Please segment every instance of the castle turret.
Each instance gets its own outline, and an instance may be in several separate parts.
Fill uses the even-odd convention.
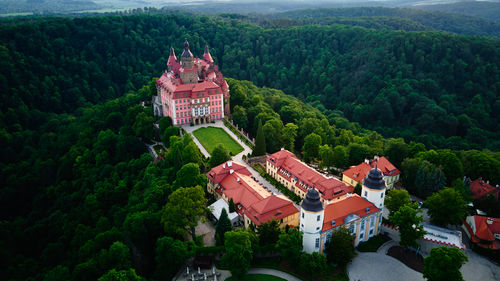
[[[209,51],[209,49],[208,45],[205,45],[205,48],[203,58],[204,60],[211,64],[212,62],[213,64],[213,60]]]
[[[178,62],[173,47],[171,47],[169,57],[167,63],[168,71],[172,71],[173,66],[177,64],[178,64]]]
[[[372,203],[377,207],[381,209],[384,207],[385,194],[386,188],[386,184],[383,178],[382,172],[376,167],[371,169],[368,174],[363,181],[362,188],[362,194],[361,192],[362,197]]]
[[[313,187],[308,190],[306,196],[303,200],[301,205],[300,220],[300,229],[303,233],[303,248],[305,252],[310,253],[314,252],[318,252],[320,248],[320,234],[322,230],[324,215],[324,211],[323,206],[320,200],[320,196],[318,191]]]
[[[184,50],[181,56],[181,63],[183,68],[188,69],[192,69],[194,60],[194,57],[189,48],[189,43],[186,38],[184,45]]]
[[[181,64],[182,68],[180,72],[180,77],[183,83],[188,84],[197,83],[199,80],[198,72],[197,69],[193,69],[194,65],[194,57],[189,48],[189,43],[186,38],[186,40],[184,46],[184,50],[181,56]]]

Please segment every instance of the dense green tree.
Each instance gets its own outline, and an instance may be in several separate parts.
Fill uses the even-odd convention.
[[[206,177],[204,174],[200,174],[200,169],[198,164],[192,163],[188,163],[181,168],[176,174],[176,179],[173,183],[174,187],[191,187],[199,185],[200,186],[206,186]]]
[[[353,192],[361,196],[362,189],[362,185],[358,182],[357,182],[354,188]]]
[[[408,154],[408,146],[404,141],[403,139],[399,138],[397,139],[389,139],[385,145],[384,149],[384,153],[392,164],[393,164],[397,167],[401,167],[401,164]]]
[[[200,186],[195,186],[193,187],[182,187],[173,192],[168,198],[168,202],[164,207],[161,219],[164,228],[167,233],[182,237],[186,234],[188,229],[189,229],[194,240],[195,236],[195,227],[198,223],[198,222],[207,210],[206,204],[207,200],[203,190]]]
[[[400,236],[400,244],[405,247],[411,247],[416,248],[418,245],[416,241],[424,237],[425,233],[422,223],[423,223],[423,216],[418,214],[422,211],[414,204],[407,204],[402,206],[391,216],[388,218],[399,228]]]
[[[211,167],[215,167],[231,159],[229,152],[222,144],[218,144],[213,150],[210,157],[209,164]]]
[[[170,137],[173,136],[179,136],[180,131],[179,127],[173,126],[169,126],[164,130],[163,135],[162,141],[166,147],[170,147]]]
[[[391,216],[403,206],[411,203],[411,200],[408,191],[401,189],[392,189],[394,190],[389,190],[385,199],[384,203],[386,207],[390,212],[390,216]]]
[[[147,140],[152,139],[153,137],[153,126],[154,118],[151,116],[143,112],[141,112],[136,116],[135,121],[132,127],[136,135]]]
[[[282,136],[285,149],[286,149],[292,152],[295,151],[295,142],[297,135],[298,126],[293,123],[287,123],[283,129]]]
[[[333,150],[329,145],[325,144],[325,145],[320,146],[319,150],[319,154],[322,161],[321,163],[321,167],[330,167],[334,166],[334,160],[335,160],[334,156],[334,152]]]
[[[339,168],[343,168],[347,165],[348,159],[347,151],[346,150],[344,146],[338,145],[334,147],[334,153],[333,157],[334,165]]]
[[[167,128],[173,125],[172,123],[172,119],[168,116],[163,116],[165,117],[161,117],[158,123],[159,128],[161,133],[163,134]]]
[[[253,256],[251,233],[247,231],[242,230],[238,231],[230,231],[225,233],[225,253],[222,259],[225,265],[229,267],[232,275],[239,278],[246,274],[250,266]]]
[[[244,107],[239,105],[235,105],[232,112],[231,117],[235,124],[236,124],[241,128],[248,130],[248,120],[247,113]],[[232,91],[231,99],[233,99],[233,94],[234,90],[232,88],[231,93]]]
[[[324,253],[326,254],[328,261],[339,265],[343,266],[349,263],[356,255],[354,247],[354,236],[351,235],[348,229],[344,227],[340,227],[332,232],[331,236],[326,242],[324,248]]]
[[[137,275],[135,271],[136,270],[129,268],[131,269],[126,270],[122,270],[118,271],[114,269],[112,269],[103,275],[97,280],[99,281],[140,281],[144,280],[144,279]]]
[[[304,161],[309,162],[313,160],[317,157],[319,156],[319,146],[321,145],[322,141],[321,136],[318,135],[314,133],[311,133],[305,137],[304,142],[303,150],[304,154]]]
[[[232,198],[231,197],[228,204],[229,206],[229,212],[231,213],[236,211],[236,208],[234,202]]]
[[[423,276],[430,281],[460,280],[464,280],[460,271],[461,266],[468,261],[467,257],[463,252],[458,249],[451,247],[444,246],[431,249],[430,255],[424,259],[424,263]]]
[[[155,252],[156,268],[155,276],[160,280],[170,280],[178,272],[179,268],[189,256],[190,254],[189,250],[186,243],[167,236],[159,238],[156,242]]]
[[[326,272],[327,268],[327,259],[324,255],[314,252],[312,254],[306,253],[302,253],[300,256],[300,260],[299,267],[300,271],[311,277],[311,280],[315,276],[320,276]]]
[[[415,184],[414,182],[415,189],[415,193],[417,196],[426,197],[432,194],[437,191],[441,190],[446,184],[446,178],[444,174],[440,168],[428,162],[423,162],[418,169],[415,178]]]
[[[281,234],[280,225],[279,221],[275,220],[270,220],[272,221],[262,223],[258,226],[257,227],[257,231],[259,239],[259,243],[261,246],[272,245],[276,244],[278,241],[280,234]]]
[[[266,141],[265,136],[263,130],[261,121],[259,121],[257,129],[257,134],[255,140],[255,147],[253,151],[253,155],[256,156],[260,156],[265,154],[266,152]]]
[[[303,246],[302,241],[303,233],[296,229],[289,229],[288,231],[280,234],[277,243],[277,247],[281,254],[281,256],[288,260],[292,265],[296,265],[299,263],[300,255],[302,251]]]
[[[428,213],[433,223],[443,226],[450,224],[459,224],[465,218],[467,207],[466,203],[462,196],[461,192],[456,190],[452,188],[445,188],[427,198],[424,204],[428,209]]]
[[[229,219],[227,212],[225,208],[223,208],[220,216],[218,219],[216,226],[215,237],[217,245],[224,245],[224,234],[227,232],[232,230],[232,225],[230,220]]]
[[[357,165],[363,162],[365,158],[370,158],[373,156],[370,148],[368,145],[355,143],[350,143],[347,147],[347,149],[349,157],[348,164],[351,165]]]

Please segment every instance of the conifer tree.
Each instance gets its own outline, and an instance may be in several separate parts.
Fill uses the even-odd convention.
[[[232,225],[230,220],[229,220],[227,212],[225,208],[223,208],[220,216],[218,221],[216,225],[216,242],[219,246],[224,244],[224,235],[227,231],[231,231],[232,229]]]
[[[230,212],[235,212],[236,210],[234,202],[232,198],[230,198],[228,205],[229,203],[229,212],[232,213]]]
[[[253,155],[256,156],[260,156],[265,154],[266,152],[266,146],[265,137],[262,126],[262,122],[259,120],[256,137],[255,143],[255,147],[253,151]]]

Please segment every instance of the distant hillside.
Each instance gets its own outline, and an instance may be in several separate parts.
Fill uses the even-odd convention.
[[[13,13],[20,13],[29,12],[37,14],[48,13],[64,13],[76,11],[96,9],[100,8],[100,6],[90,0],[2,0],[0,7],[0,14]]]
[[[447,4],[425,5],[419,6],[415,6],[415,8],[427,10],[432,11],[441,11],[479,17],[488,19],[496,21],[500,21],[500,2],[474,1],[466,1],[460,2]]]
[[[360,25],[366,27],[377,28],[377,24],[370,26],[365,25],[369,21],[378,23],[382,22],[385,28],[411,31],[414,30],[437,30],[461,34],[471,35],[490,36],[500,39],[500,23],[486,19],[463,15],[454,14],[436,11],[426,11],[414,9],[402,8],[366,7],[361,7],[357,8],[319,9],[297,10],[274,14],[273,18],[285,18],[295,20],[301,20],[306,23],[323,24],[327,25],[346,22],[348,18],[355,18],[356,23],[352,25]],[[418,25],[422,29],[414,29]],[[365,24],[358,24],[363,21]],[[395,19],[395,23],[390,21]]]

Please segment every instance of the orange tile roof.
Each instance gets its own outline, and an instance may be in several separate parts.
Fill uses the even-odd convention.
[[[464,224],[472,235],[471,236],[472,241],[480,246],[484,248],[500,249],[500,241],[497,240],[494,235],[496,234],[500,234],[500,218],[495,218],[475,215],[473,221],[475,225],[476,232],[474,233],[472,228],[465,220]],[[484,242],[489,241],[489,244]]]
[[[471,193],[474,198],[479,199],[487,195],[488,194],[492,194],[498,199],[499,194],[500,190],[499,188],[494,187],[488,183],[481,179],[476,179],[470,183],[470,187]]]
[[[228,163],[232,161],[228,161],[213,168],[206,174],[207,178],[213,182],[213,183],[218,184],[228,175],[230,174],[230,172],[231,168],[234,172],[236,172],[249,176],[251,175],[250,171],[244,166],[241,164],[234,162],[231,163],[231,167],[230,168]]]
[[[352,196],[330,204],[325,207],[324,214],[324,218],[322,231],[326,231],[334,227],[345,224],[345,219],[350,215],[356,215],[360,217],[364,217],[379,211],[381,210],[374,205],[374,204],[364,199],[357,194],[353,194]],[[332,225],[332,221],[336,221],[334,225]]]
[[[269,156],[267,160],[275,166],[279,167],[278,172],[282,177],[291,182],[293,178],[298,177],[295,186],[305,192],[307,192],[307,189],[314,186],[320,193],[324,199],[329,200],[352,192],[353,188],[334,178],[328,178],[299,160],[294,154],[286,150],[281,150]]]
[[[377,159],[375,158],[369,161],[370,165],[364,162],[356,166],[350,168],[343,172],[344,175],[354,180],[359,182],[363,180],[371,169],[376,167],[381,170],[384,176],[397,176],[401,172],[394,166],[383,156]]]
[[[240,203],[242,208],[237,208],[237,212],[241,215],[246,214],[252,221],[255,225],[259,225],[264,222],[274,219],[279,220],[283,218],[299,212],[292,202],[274,195],[256,182],[250,176],[251,174],[246,167],[240,164],[233,162],[230,168],[227,162],[213,168],[206,175],[212,182],[220,184],[221,188],[216,190],[219,194],[225,194],[227,198],[232,198],[237,207]],[[233,169],[232,173],[229,172]]]
[[[254,204],[248,209],[247,208],[246,214],[252,222],[256,225],[260,225],[261,223],[270,221],[274,219],[279,220],[281,219],[299,212],[292,202],[279,197],[274,195],[272,195]]]

